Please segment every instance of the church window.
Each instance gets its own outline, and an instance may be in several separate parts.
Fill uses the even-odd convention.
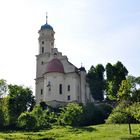
[[[48,90],[51,91],[51,87],[50,86]]]
[[[42,44],[44,44],[44,41],[42,41]]]
[[[44,47],[42,47],[41,50],[42,53],[44,53]]]
[[[44,63],[42,60],[41,64],[43,65]]]
[[[51,46],[53,46],[53,42],[51,42]]]
[[[67,98],[67,100],[70,100],[70,95],[68,95]]]
[[[43,90],[42,88],[40,94],[43,95]]]
[[[62,84],[60,84],[59,87],[59,94],[62,94]]]
[[[68,85],[67,90],[70,91],[70,85]]]

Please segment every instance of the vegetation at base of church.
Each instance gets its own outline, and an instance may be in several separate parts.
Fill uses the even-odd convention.
[[[60,125],[64,125],[79,126],[80,124],[80,122],[81,116],[83,112],[83,107],[76,103],[69,103],[66,107],[62,107],[61,110],[60,114],[58,118],[58,122]]]
[[[108,124],[104,124],[102,125],[98,125],[83,127],[79,127],[61,126],[52,126],[52,129],[37,131],[33,132],[33,131],[28,132],[26,131],[8,131],[0,132],[0,139],[6,139],[21,140],[25,140],[29,139],[34,140],[39,140],[43,139],[50,140],[138,140],[140,139],[139,124],[133,124],[132,127],[132,134],[131,136],[128,132],[128,127],[126,124],[118,125],[117,124],[113,125]]]
[[[57,122],[56,121],[56,116],[54,112],[49,112],[49,110],[47,109],[43,110],[40,106],[35,106],[33,110],[30,112],[24,112],[19,116],[18,121],[18,126],[23,129],[28,130],[36,130],[49,128],[51,127],[51,123]],[[29,125],[30,124],[32,125]]]
[[[107,104],[99,103],[95,105],[94,103],[89,103],[85,106],[84,107],[83,114],[81,116],[81,120],[80,125],[85,126],[96,124],[101,124],[105,122],[105,119],[107,119],[112,110],[112,107],[111,106]]]
[[[22,113],[18,118],[18,126],[23,129],[26,130],[35,130],[37,126],[36,127],[37,121],[35,117],[32,113],[28,112],[24,112],[26,113]]]

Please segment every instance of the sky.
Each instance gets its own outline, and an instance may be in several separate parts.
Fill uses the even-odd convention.
[[[24,85],[31,88],[34,92],[35,87],[36,67],[36,56],[34,56],[38,54],[38,32],[41,26],[45,24],[46,18],[46,12],[48,12],[48,22],[53,28],[55,32],[55,46],[59,51],[68,56],[70,62],[71,62],[78,67],[80,67],[82,62],[82,64],[86,69],[88,71],[92,65],[103,64],[105,67],[108,62],[114,65],[117,61],[121,61],[128,70],[130,75],[136,76],[140,76],[140,6],[140,0],[0,0],[0,69],[0,79],[6,79],[8,84]]]

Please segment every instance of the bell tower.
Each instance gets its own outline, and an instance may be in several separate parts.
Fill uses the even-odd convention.
[[[46,24],[42,25],[41,28],[38,33],[39,33],[39,39],[38,37],[39,43],[39,54],[50,53],[51,53],[51,52],[54,47],[54,35],[55,33],[51,25],[48,24],[48,17],[46,14]]]
[[[46,72],[46,68],[49,61],[51,57],[54,46],[54,35],[55,33],[52,26],[48,24],[48,17],[46,14],[46,23],[43,25],[41,27],[38,33],[39,33],[39,37],[38,39],[39,45],[38,54],[36,56],[36,91],[35,91],[37,103],[40,103],[38,102],[43,101],[44,95],[44,73]]]

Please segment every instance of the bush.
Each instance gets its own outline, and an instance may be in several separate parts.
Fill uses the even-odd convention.
[[[86,125],[100,124],[105,122],[105,119],[108,117],[112,110],[112,107],[110,105],[102,104],[95,105],[94,103],[88,103],[84,108],[83,115],[82,115],[80,124],[85,126]]]
[[[61,110],[60,115],[58,119],[58,123],[61,125],[65,125],[78,126],[80,123],[81,116],[83,112],[83,107],[76,103],[70,103],[65,107],[61,108]]]
[[[119,112],[115,112],[111,114],[106,121],[106,123],[110,123],[108,124],[113,123],[113,124],[120,123],[128,123],[128,118],[126,114]]]
[[[47,110],[43,110],[40,106],[36,106],[36,108],[35,106],[32,112],[32,116],[33,114],[37,121],[37,128],[40,129],[48,128],[52,125],[50,125],[49,115],[49,111]]]
[[[18,126],[23,129],[28,130],[35,130],[37,127],[37,121],[35,117],[34,117],[32,113],[26,112],[24,113],[23,113],[19,116],[18,121]]]
[[[4,115],[2,109],[0,107],[0,127],[1,129],[4,125]]]
[[[138,102],[135,103],[131,105],[129,110],[130,110],[131,115],[138,121],[140,122],[140,103]]]
[[[125,102],[120,102],[116,108],[114,108],[112,112],[106,121],[106,123],[136,123],[137,122],[135,118],[131,115],[130,108],[130,107],[128,104],[127,107]]]

